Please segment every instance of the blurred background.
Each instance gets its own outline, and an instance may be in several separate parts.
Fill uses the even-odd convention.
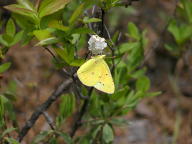
[[[132,5],[125,8],[121,7],[113,9],[106,14],[106,24],[112,34],[117,30],[121,32],[126,31],[128,22],[133,21],[141,30],[146,29],[149,42],[148,46],[145,50],[145,60],[144,64],[147,68],[147,74],[151,80],[152,86],[151,91],[162,91],[161,95],[143,100],[139,103],[134,111],[128,113],[126,119],[130,120],[130,125],[126,127],[116,128],[116,133],[115,144],[192,144],[192,61],[192,51],[191,40],[187,45],[187,49],[177,52],[177,50],[170,50],[168,46],[165,46],[165,43],[172,43],[175,41],[173,35],[167,30],[171,17],[179,17],[176,12],[176,5],[178,5],[176,0],[141,0],[132,3]],[[43,48],[34,46],[36,42],[35,40],[26,46],[22,47],[18,45],[13,46],[8,52],[6,56],[6,60],[11,61],[13,66],[5,73],[1,82],[1,86],[0,90],[4,91],[7,87],[16,92],[17,100],[14,105],[17,114],[17,118],[20,128],[30,116],[36,107],[47,99],[57,85],[62,81],[63,77],[53,66],[51,55],[44,50]],[[34,136],[38,134],[40,130],[45,130],[49,128],[49,126],[42,115],[41,117],[25,138],[23,143],[29,143]],[[51,117],[55,117],[58,113],[58,101],[51,106],[48,111]],[[11,15],[6,10],[1,8],[1,20],[5,20]],[[15,2],[10,0],[8,1],[0,1],[0,7]],[[120,41],[124,41],[124,37],[122,37]],[[66,129],[70,129],[65,124]]]

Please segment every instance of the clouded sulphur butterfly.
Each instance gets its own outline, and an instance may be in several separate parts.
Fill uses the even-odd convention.
[[[109,94],[113,94],[115,89],[115,88],[112,76],[109,68],[107,64],[104,60],[105,55],[98,55],[93,57],[82,65],[78,70],[77,73],[77,75],[80,80],[84,85],[88,86],[92,86],[97,89],[101,91]]]

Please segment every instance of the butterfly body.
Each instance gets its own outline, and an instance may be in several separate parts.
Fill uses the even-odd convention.
[[[92,86],[101,91],[106,93],[110,94],[114,93],[115,88],[112,76],[109,68],[107,64],[104,59],[105,55],[98,55],[93,57],[82,65],[78,70],[77,73],[77,75],[80,80],[84,85],[88,86]]]

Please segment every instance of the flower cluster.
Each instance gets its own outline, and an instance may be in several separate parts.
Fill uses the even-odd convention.
[[[88,42],[89,46],[90,47],[88,47],[91,52],[96,55],[99,54],[101,54],[104,48],[107,47],[107,43],[106,43],[104,38],[102,38],[97,35],[92,35]]]

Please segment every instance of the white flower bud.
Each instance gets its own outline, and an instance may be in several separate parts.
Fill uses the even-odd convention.
[[[102,38],[97,35],[92,35],[88,42],[89,46],[88,49],[94,54],[101,54],[104,48],[107,47],[107,43],[106,43],[104,38]]]

